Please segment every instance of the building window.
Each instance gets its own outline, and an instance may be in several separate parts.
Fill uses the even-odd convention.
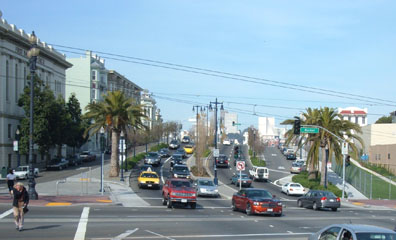
[[[380,162],[381,158],[381,154],[378,154],[378,159]]]
[[[18,102],[18,94],[19,96],[18,92],[19,88],[18,90],[18,81],[19,83],[18,74],[18,66],[19,65],[15,64],[15,102]]]
[[[92,80],[95,80],[96,78],[96,71],[92,71]]]
[[[355,123],[358,124],[358,116],[355,116]]]
[[[388,160],[392,159],[391,158],[391,154],[389,152],[388,154]]]
[[[352,122],[351,121],[351,116],[348,116],[348,121]]]
[[[26,67],[24,67],[24,87],[26,87],[27,83],[27,74]]]
[[[6,64],[6,101],[9,101],[9,63],[7,59]]]
[[[12,125],[10,124],[8,124],[8,138],[11,139],[11,134],[12,130],[11,132],[12,128]]]
[[[47,74],[46,79],[46,85],[49,86],[49,76]]]
[[[363,116],[362,119],[362,124],[365,124],[366,119],[367,118]]]

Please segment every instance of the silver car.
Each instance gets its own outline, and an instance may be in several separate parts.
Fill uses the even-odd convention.
[[[208,196],[219,197],[219,194],[217,186],[214,183],[211,179],[205,178],[198,178],[194,184],[198,196]]]
[[[385,228],[374,226],[369,225],[347,224],[333,224],[322,229],[316,233],[312,234],[309,238],[309,240],[327,239],[342,240],[351,240],[366,239],[370,240],[381,239],[387,239],[392,240],[396,239],[396,233],[393,231]]]

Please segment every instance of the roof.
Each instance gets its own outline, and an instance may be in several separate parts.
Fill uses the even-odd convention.
[[[367,112],[360,110],[350,111],[352,110],[343,110],[339,113],[342,115],[366,115],[367,113]]]
[[[154,174],[157,175],[158,178],[158,174],[154,171],[144,171],[142,172],[141,173],[141,174],[148,173]]]
[[[167,180],[174,181],[179,181],[190,182],[190,179],[182,178],[170,178]]]
[[[355,232],[355,233],[372,232],[391,233],[395,233],[395,232],[391,230],[386,228],[369,225],[357,224],[334,224],[334,226],[341,226],[339,227],[347,228]]]

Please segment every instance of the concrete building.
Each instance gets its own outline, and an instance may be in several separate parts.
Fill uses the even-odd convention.
[[[363,134],[360,136],[364,139],[364,144],[363,153],[368,155],[368,161],[371,163],[380,165],[388,169],[396,175],[396,124],[372,124],[362,127]]]
[[[143,89],[116,71],[114,70],[110,70],[109,69],[107,78],[108,86],[108,91],[123,91],[126,96],[126,97],[135,99],[136,103],[136,104],[140,104],[141,100],[141,92]]]
[[[262,140],[266,141],[267,140],[273,140],[279,134],[276,132],[275,125],[275,118],[271,117],[259,117],[258,120],[258,128],[259,134]]]
[[[30,73],[29,68],[29,59],[26,52],[30,49],[29,35],[13,24],[8,24],[6,20],[2,18],[0,13],[0,109],[0,168],[5,167],[15,168],[17,164],[17,155],[13,150],[13,141],[15,138],[15,132],[21,120],[25,115],[23,109],[17,106],[18,100],[28,82],[27,78]],[[55,95],[65,96],[65,70],[73,65],[66,61],[65,56],[58,52],[51,46],[39,40],[37,42],[40,52],[37,61],[37,68],[36,73],[39,78],[54,91]],[[35,152],[33,162],[38,163],[44,161],[43,157]],[[28,156],[21,156],[21,164],[25,165],[28,160]]]
[[[142,122],[150,129],[152,129],[155,123],[162,122],[161,114],[160,113],[160,109],[157,108],[155,99],[152,97],[148,90],[144,89],[142,93],[141,98],[141,105],[143,105],[144,114],[149,118],[147,119],[146,119]]]
[[[347,108],[338,108],[338,113],[342,115],[342,119],[344,120],[348,120],[349,121],[361,125],[359,126],[364,126],[368,125],[367,113],[368,109],[366,108],[363,109],[355,107],[349,107]]]
[[[238,128],[237,124],[233,126],[233,122],[236,123],[238,123],[238,116],[236,113],[232,113],[225,111],[221,111],[222,125],[223,123],[225,133],[227,134],[234,133],[239,133]]]

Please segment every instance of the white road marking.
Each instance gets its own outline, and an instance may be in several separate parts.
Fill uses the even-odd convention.
[[[170,156],[169,158],[165,160],[165,161],[162,165],[160,170],[161,180],[164,185],[165,181],[163,175],[163,167],[165,164],[166,163],[172,158]]]
[[[0,215],[0,219],[2,219],[12,213],[13,213],[13,209],[10,209]]]
[[[176,240],[170,237],[167,237],[163,235],[157,233],[147,230],[145,231],[147,232],[157,236],[171,240]]]
[[[114,238],[111,239],[113,240],[121,240],[127,237],[137,231],[139,228],[135,228],[134,230],[128,230],[124,233],[119,235]]]
[[[279,166],[278,169],[283,170],[286,168],[283,166]]]
[[[287,231],[287,233],[294,234],[292,231]]]
[[[273,225],[269,225],[269,227],[273,228],[274,226]]]
[[[305,235],[307,236],[313,234],[310,232],[307,232],[303,233],[268,233],[248,234],[234,234],[214,235],[184,235],[170,236],[174,238],[167,237],[163,237],[169,239],[178,238],[188,239],[197,238],[222,238],[249,237],[269,236],[281,236],[300,235]],[[132,237],[128,239],[150,239],[153,237]],[[162,237],[162,234],[161,236],[151,232],[147,230],[148,232],[158,236],[158,237]]]
[[[273,157],[274,155],[274,157],[278,155],[276,154],[272,154]]]
[[[86,231],[88,220],[89,213],[90,207],[84,207],[78,226],[74,239],[75,240],[84,240],[85,238]]]

